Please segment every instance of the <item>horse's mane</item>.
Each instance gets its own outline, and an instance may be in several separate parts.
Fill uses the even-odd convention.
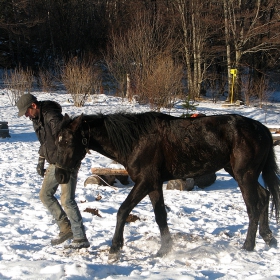
[[[114,146],[120,153],[121,155],[126,157],[127,155],[131,154],[133,144],[139,139],[141,135],[148,134],[153,130],[154,130],[156,118],[160,116],[166,116],[160,113],[154,112],[147,112],[145,113],[119,113],[104,115],[103,114],[95,115],[95,118],[98,116],[103,119],[105,128],[106,128],[110,141]],[[91,120],[93,120],[94,116],[91,114]],[[89,115],[86,117],[90,117]]]

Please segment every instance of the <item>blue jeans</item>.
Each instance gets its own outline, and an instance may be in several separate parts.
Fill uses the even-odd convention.
[[[75,200],[75,193],[77,181],[77,176],[78,170],[77,170],[71,174],[69,182],[66,184],[61,184],[61,206],[57,199],[54,195],[56,192],[59,185],[55,177],[55,164],[50,164],[46,171],[43,182],[42,187],[39,194],[41,200],[44,205],[53,216],[60,229],[60,227],[67,217],[70,221],[74,239],[86,238],[82,217],[79,210],[78,206]]]

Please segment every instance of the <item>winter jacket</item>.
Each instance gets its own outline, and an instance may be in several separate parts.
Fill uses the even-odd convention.
[[[39,117],[35,119],[31,119],[33,122],[33,126],[38,139],[40,143],[39,155],[46,158],[47,162],[51,164],[55,164],[57,155],[57,148],[55,144],[56,136],[60,129],[60,125],[63,119],[62,110],[61,106],[57,102],[51,101],[39,101],[40,115]]]

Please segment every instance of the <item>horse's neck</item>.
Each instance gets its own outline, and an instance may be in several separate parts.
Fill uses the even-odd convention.
[[[94,130],[91,131],[89,143],[89,149],[97,152],[109,158],[122,164],[124,164],[122,159],[121,159],[119,154],[110,141],[107,131],[102,127],[98,129],[98,133],[94,133]]]

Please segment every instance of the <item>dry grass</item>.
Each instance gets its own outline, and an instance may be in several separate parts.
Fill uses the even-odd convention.
[[[155,62],[151,65],[152,67],[146,77],[143,88],[142,94],[145,98],[149,100],[150,105],[153,109],[160,110],[161,107],[171,107],[177,97],[181,95],[182,91],[182,83],[183,71],[181,66],[175,63],[170,55],[161,55],[157,57]]]
[[[33,74],[32,70],[28,69],[25,70],[19,66],[12,71],[5,71],[4,74],[4,84],[8,90],[8,96],[12,106],[16,105],[16,103],[21,96],[26,93],[30,93],[30,92],[32,88],[33,78]]]
[[[83,107],[88,97],[92,94],[94,90],[93,71],[91,61],[87,62],[83,60],[80,60],[75,57],[69,60],[64,66],[62,70],[62,81],[65,86],[67,91],[71,94],[75,106],[79,107]]]
[[[44,92],[48,92],[53,89],[54,89],[54,81],[52,73],[50,71],[42,69],[40,69],[39,72],[39,85],[42,91]]]

